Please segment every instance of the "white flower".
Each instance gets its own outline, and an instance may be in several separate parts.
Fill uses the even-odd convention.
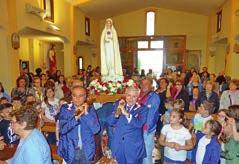
[[[119,83],[118,82],[116,86],[118,87],[116,88],[121,88],[123,86]]]
[[[110,83],[107,85],[111,88],[112,87],[112,83]]]
[[[98,84],[98,80],[96,78],[95,80],[91,81],[90,86],[92,86],[96,85],[97,82]]]
[[[131,78],[127,83],[128,86],[132,86],[134,83],[134,82]]]
[[[103,88],[102,86],[102,90],[105,91],[108,89],[104,86]]]

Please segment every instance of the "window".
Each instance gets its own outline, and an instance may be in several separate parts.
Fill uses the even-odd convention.
[[[162,40],[158,41],[151,41],[151,47],[149,48],[163,48],[164,46],[164,41]]]
[[[139,41],[137,42],[138,44],[138,48],[140,49],[144,48],[148,48],[148,41]]]
[[[217,15],[217,32],[220,32],[221,31],[222,19],[222,10],[218,12]]]
[[[54,22],[54,4],[53,0],[43,0],[44,4],[44,9],[46,14],[44,20],[51,21],[49,22]]]
[[[78,70],[82,70],[83,68],[83,57],[78,57]]]
[[[155,27],[155,12],[153,11],[149,11],[148,13],[147,11],[146,18],[146,35],[150,36],[153,35],[154,35]]]
[[[90,36],[90,19],[86,17],[85,18],[85,34],[89,36]]]

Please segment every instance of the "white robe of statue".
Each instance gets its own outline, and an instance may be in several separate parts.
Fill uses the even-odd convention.
[[[106,24],[101,36],[101,72],[102,80],[106,82],[111,80],[112,81],[122,81],[123,79],[122,67],[121,63],[121,59],[120,55],[118,39],[117,34],[113,26],[113,23],[111,19],[107,19],[106,22]]]

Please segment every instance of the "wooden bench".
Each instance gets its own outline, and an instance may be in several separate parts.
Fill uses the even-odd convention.
[[[43,133],[46,132],[54,132],[55,134],[56,130],[56,124],[54,123],[49,122],[45,122],[41,129],[41,130]],[[51,150],[51,155],[53,160],[56,160],[61,164],[63,163],[63,159],[57,154],[57,146],[52,144],[53,145],[49,145]]]

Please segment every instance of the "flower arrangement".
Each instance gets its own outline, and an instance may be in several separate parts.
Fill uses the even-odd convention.
[[[136,84],[132,79],[126,80],[122,81],[124,82],[119,81],[115,82],[112,81],[104,82],[98,79],[94,79],[96,80],[91,81],[88,87],[89,94],[98,95],[103,94],[110,95],[119,94],[123,94],[126,88],[130,86],[136,86]]]

